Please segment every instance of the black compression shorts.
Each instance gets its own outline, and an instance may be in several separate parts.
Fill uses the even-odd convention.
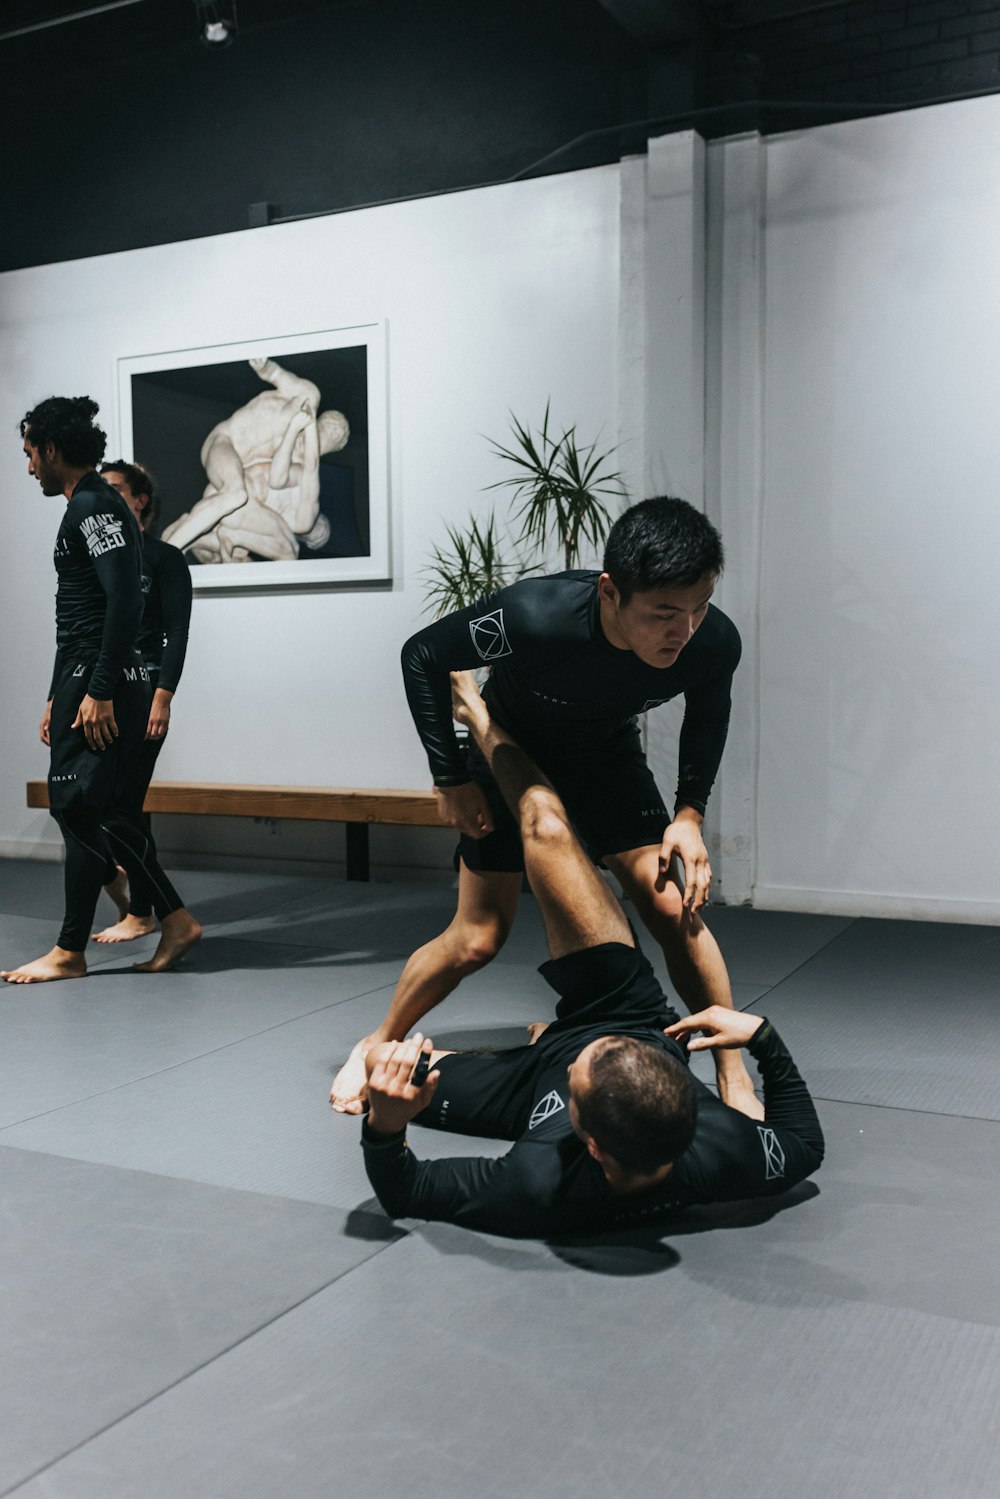
[[[684,1062],[685,1052],[676,1042],[662,1036],[662,1029],[678,1020],[640,949],[619,943],[606,943],[544,963],[540,972],[560,996],[557,1019],[534,1045],[496,1051],[455,1052],[442,1058],[437,1067],[441,1074],[432,1103],[413,1121],[423,1126],[482,1137],[515,1140],[525,1133],[538,1094],[551,1086],[553,1071],[561,1083],[567,1067],[589,1043],[604,1035],[629,1035],[648,1041]]]
[[[564,803],[573,826],[590,857],[598,863],[604,856],[659,843],[672,819],[645,758],[637,732],[630,732],[605,748],[599,758],[564,766],[542,765]],[[495,831],[479,841],[462,834],[457,852],[468,868],[477,871],[518,872],[524,869],[523,854],[518,826],[479,753],[472,751],[468,763],[471,776],[484,790],[494,819]]]
[[[102,808],[120,803],[122,790],[143,740],[148,719],[150,694],[146,670],[137,654],[132,653],[112,700],[118,736],[104,751],[89,750],[82,728],[72,727],[92,674],[93,658],[66,661],[54,685],[50,723],[50,765],[48,781],[51,810],[60,811],[78,804]]]

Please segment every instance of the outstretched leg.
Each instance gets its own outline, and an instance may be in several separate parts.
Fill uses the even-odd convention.
[[[551,957],[556,958],[611,941],[634,947],[634,940],[623,911],[576,837],[561,799],[549,781],[527,755],[491,718],[471,672],[451,673],[454,717],[470,729],[512,813],[518,820],[524,851],[526,873],[542,913]]]

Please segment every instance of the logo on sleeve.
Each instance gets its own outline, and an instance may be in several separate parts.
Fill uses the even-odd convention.
[[[125,548],[126,542],[123,533],[123,522],[116,517],[106,514],[84,517],[80,528],[90,555],[95,558],[117,548]]]
[[[503,657],[513,654],[505,633],[502,608],[470,622],[470,630],[475,648],[482,660],[491,662]]]
[[[557,1091],[553,1089],[536,1103],[530,1117],[528,1127],[530,1131],[566,1107],[564,1101]]]
[[[785,1175],[785,1153],[773,1130],[759,1124],[757,1127],[765,1155],[765,1179],[769,1180],[781,1178]]]

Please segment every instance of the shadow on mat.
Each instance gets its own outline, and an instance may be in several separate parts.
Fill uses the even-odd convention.
[[[173,972],[197,974],[313,968],[333,971],[376,961],[372,954],[347,951],[318,950],[290,944],[256,943],[248,937],[204,935]],[[127,966],[116,966],[126,955],[122,954],[104,959],[95,958],[88,952],[90,971],[109,977],[132,974],[132,963],[149,960],[155,950],[155,944],[150,943],[148,953],[144,950],[129,952]]]

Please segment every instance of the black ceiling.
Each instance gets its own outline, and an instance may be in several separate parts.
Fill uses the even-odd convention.
[[[692,123],[710,137],[752,127],[766,131],[996,89],[1000,83],[1000,0],[571,0],[237,0],[239,31],[235,45],[218,52],[201,45],[195,0],[133,0],[105,10],[98,0],[0,0],[0,128],[5,146],[0,174],[0,269],[246,228],[251,204],[268,203],[280,216],[296,216],[609,161],[643,147],[650,121]]]

